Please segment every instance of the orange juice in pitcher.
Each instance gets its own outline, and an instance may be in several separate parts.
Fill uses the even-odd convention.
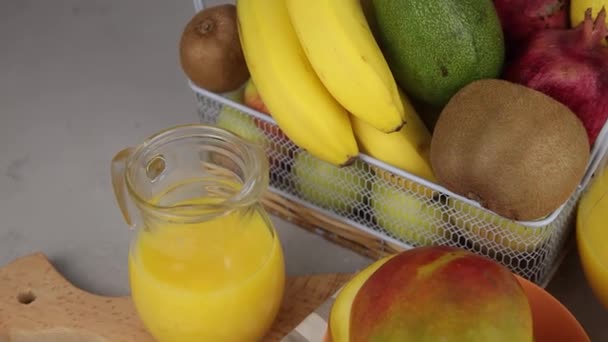
[[[260,341],[268,331],[277,314],[283,296],[285,271],[282,248],[275,230],[259,201],[268,183],[268,166],[262,149],[220,129],[203,125],[189,125],[175,128],[157,134],[138,147],[121,151],[113,161],[113,179],[117,200],[128,224],[138,227],[131,244],[129,256],[129,271],[132,296],[139,316],[152,336],[159,341]]]

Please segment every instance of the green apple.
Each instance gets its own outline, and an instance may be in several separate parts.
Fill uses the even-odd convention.
[[[451,215],[450,221],[459,231],[463,235],[474,243],[475,248],[479,249],[483,246],[490,248],[498,249],[502,252],[506,253],[511,252],[532,252],[539,247],[550,238],[552,230],[548,227],[529,228],[509,219],[504,218],[496,214],[489,213],[483,210],[457,199],[450,197],[447,202],[448,207],[453,208],[455,213]]]
[[[241,112],[241,111],[228,105],[223,105],[221,110],[216,119],[215,125],[233,133],[248,141],[266,146],[268,142],[268,140],[262,131],[256,124],[253,117]],[[238,103],[242,103],[244,95],[244,90],[240,88],[230,93],[224,94],[225,97]]]
[[[442,244],[449,239],[445,236],[444,222],[445,213],[441,204],[436,202],[424,195],[418,194],[406,189],[398,189],[390,185],[384,180],[380,178],[373,185],[372,189],[373,195],[371,200],[376,219],[378,224],[397,238],[405,241],[415,246],[424,246]]]
[[[223,107],[216,120],[216,126],[228,130],[244,139],[256,144],[260,144],[264,147],[268,145],[268,139],[261,129],[260,130],[254,121],[253,117],[249,116],[230,106],[223,106]]]
[[[371,176],[365,167],[362,161],[357,160],[352,164],[347,166],[339,167],[321,160],[313,156],[309,152],[302,151],[296,155],[294,159],[293,170],[294,179],[297,190],[302,197],[312,203],[324,208],[342,213],[348,213],[361,203],[363,203],[364,194],[368,180]]]

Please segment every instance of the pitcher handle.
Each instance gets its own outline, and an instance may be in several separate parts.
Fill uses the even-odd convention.
[[[125,221],[128,225],[130,229],[134,229],[135,225],[128,210],[128,205],[127,201],[128,197],[125,181],[126,173],[126,164],[133,151],[131,146],[120,151],[112,158],[111,165],[111,175],[113,190],[117,203]]]

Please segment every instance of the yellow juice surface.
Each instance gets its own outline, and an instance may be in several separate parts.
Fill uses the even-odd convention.
[[[238,211],[201,223],[193,224],[153,223],[148,230],[140,230],[132,245],[129,260],[131,291],[139,316],[153,336],[160,342],[240,341],[259,341],[269,329],[279,309],[283,294],[285,277],[283,254],[279,239],[259,211]]]
[[[595,294],[607,309],[608,307],[608,248],[605,247],[608,242],[608,169],[599,173],[589,186],[588,190],[583,196],[580,201],[577,214],[577,244],[582,265],[587,279]]]

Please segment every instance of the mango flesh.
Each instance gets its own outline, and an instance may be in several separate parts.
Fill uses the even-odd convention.
[[[332,306],[329,319],[329,324],[331,332],[332,342],[349,342],[349,323],[351,307],[355,296],[368,278],[380,267],[395,255],[389,255],[374,262],[359,272],[341,289]]]
[[[399,254],[388,261],[372,274],[359,290],[352,304],[349,333],[351,342],[396,341],[517,341],[533,341],[532,316],[530,306],[522,287],[510,271],[492,260],[461,249],[444,246],[414,248]]]

